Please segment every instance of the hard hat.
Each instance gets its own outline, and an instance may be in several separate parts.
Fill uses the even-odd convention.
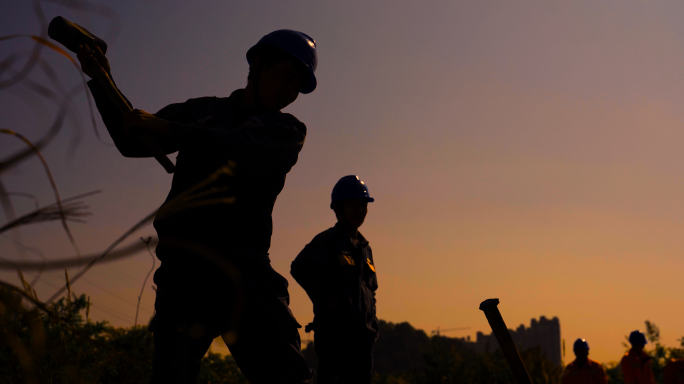
[[[573,349],[574,350],[586,350],[588,351],[590,349],[588,343],[585,339],[579,338],[574,342]]]
[[[636,331],[631,332],[629,337],[629,341],[632,345],[637,344],[642,344],[644,345],[648,343],[644,333],[638,330],[634,330]]]
[[[317,56],[316,43],[314,39],[304,33],[292,30],[282,29],[270,33],[261,38],[257,43],[246,52],[247,60],[250,66],[257,47],[263,44],[270,44],[290,54],[300,61],[307,69],[309,76],[308,80],[300,92],[304,94],[310,93],[317,87],[317,81],[314,74],[317,66]]]
[[[332,207],[332,202],[341,200],[365,197],[368,202],[373,202],[374,198],[370,197],[369,191],[365,183],[358,178],[360,177],[353,175],[347,175],[349,176],[342,177],[336,184],[333,189],[331,199],[331,209]]]

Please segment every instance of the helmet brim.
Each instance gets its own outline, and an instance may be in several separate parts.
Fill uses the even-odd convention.
[[[267,35],[256,44],[249,49],[246,54],[247,61],[251,65],[253,58],[257,51],[257,47],[266,44],[272,45],[284,51],[303,65],[306,69],[308,76],[306,83],[299,92],[303,94],[308,94],[314,91],[317,86],[317,79],[314,72],[316,70],[302,57],[300,52],[289,44],[278,39],[272,36]]]

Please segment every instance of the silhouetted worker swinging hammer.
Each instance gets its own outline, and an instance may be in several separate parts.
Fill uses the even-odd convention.
[[[120,152],[127,157],[143,157],[151,155],[141,142],[129,135],[132,126],[147,133],[164,154],[179,152],[171,190],[154,223],[159,236],[157,256],[163,262],[153,278],[157,285],[156,314],[151,324],[155,342],[152,383],[194,383],[198,375],[201,361],[214,338],[222,335],[239,367],[251,383],[309,383],[312,373],[300,350],[299,325],[290,310],[287,280],[272,269],[268,255],[272,231],[272,211],[277,197],[284,186],[286,175],[296,163],[306,135],[306,126],[293,116],[280,111],[297,99],[299,93],[311,93],[316,87],[315,71],[317,63],[316,42],[306,34],[290,30],[278,30],[265,36],[246,53],[250,67],[247,88],[234,91],[228,98],[204,97],[166,106],[154,115],[137,109],[123,115],[97,80],[88,83],[106,127]],[[82,45],[78,53],[83,71],[93,78],[102,70],[111,78],[109,63],[99,46]],[[171,211],[164,209],[171,200],[191,190],[193,194],[187,205]],[[230,163],[232,176],[218,178],[197,190],[198,186],[217,170]],[[227,199],[234,199],[232,204],[212,204]]]

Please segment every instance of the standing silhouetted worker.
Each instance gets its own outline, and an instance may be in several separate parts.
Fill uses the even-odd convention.
[[[646,354],[643,350],[647,342],[645,335],[641,331],[635,330],[629,335],[629,341],[632,347],[623,357],[621,361],[621,367],[625,384],[655,384],[655,380],[651,365],[651,357]]]
[[[684,384],[684,359],[672,359],[666,363],[664,373],[664,377],[663,384]]]
[[[363,224],[368,211],[367,204],[375,200],[369,195],[367,185],[356,176],[344,176],[333,188],[331,206],[338,220],[335,226],[317,235],[300,253],[292,263],[291,274],[307,293],[312,301],[315,317],[312,325],[307,326],[307,332],[313,328],[315,349],[319,359],[318,384],[340,383],[359,384],[370,383],[373,363],[372,348],[378,336],[378,320],[376,316],[375,293],[378,287],[372,252],[368,242],[357,229]]]
[[[277,196],[284,187],[286,175],[296,163],[306,135],[306,127],[292,115],[280,112],[302,93],[311,93],[316,87],[317,52],[314,40],[302,32],[280,29],[265,36],[246,53],[249,69],[247,86],[224,98],[204,97],[166,106],[154,115],[138,109],[124,115],[115,107],[99,83],[91,80],[89,85],[100,113],[117,148],[125,157],[147,157],[151,155],[138,139],[128,134],[132,127],[146,131],[166,154],[179,151],[170,193],[153,223],[160,239],[156,254],[162,263],[154,277],[158,290],[155,304],[156,314],[151,324],[155,345],[151,383],[194,383],[198,375],[202,358],[215,337],[222,335],[239,367],[251,383],[308,383],[312,373],[300,350],[299,325],[290,311],[287,280],[272,269],[268,254],[272,232],[272,212]],[[91,77],[102,67],[109,74],[109,63],[100,50],[94,51],[86,47],[78,55],[83,71]],[[211,178],[220,169],[224,169],[224,175]]]
[[[586,340],[580,338],[575,341],[573,347],[573,351],[576,357],[574,361],[567,365],[563,373],[562,384],[607,384],[607,379],[606,373],[602,365],[598,362],[588,358],[589,352],[589,346]]]

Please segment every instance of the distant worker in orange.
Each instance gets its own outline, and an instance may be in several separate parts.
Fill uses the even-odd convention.
[[[573,351],[576,357],[574,361],[567,365],[564,371],[562,379],[562,384],[607,384],[607,378],[606,373],[602,365],[598,362],[588,358],[589,350],[589,345],[585,339],[579,338],[574,342]]]
[[[666,365],[664,372],[664,384],[684,384],[684,359],[671,359]]]
[[[629,337],[629,341],[632,347],[623,357],[621,361],[621,367],[625,384],[655,384],[655,380],[651,365],[651,357],[646,354],[643,350],[647,342],[645,335],[641,332],[637,330],[631,333]]]

